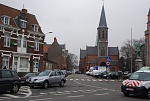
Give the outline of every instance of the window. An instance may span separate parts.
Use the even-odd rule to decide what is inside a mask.
[[[101,52],[101,56],[105,56],[105,51],[104,47],[102,47]]]
[[[12,76],[11,72],[9,71],[3,71],[1,72],[2,74],[2,78],[11,78]]]
[[[104,37],[104,32],[103,30],[102,37],[103,39]]]
[[[3,24],[8,25],[10,24],[10,17],[6,16],[3,16],[1,17]]]
[[[34,48],[35,51],[39,51],[39,40],[37,39],[35,39]]]
[[[21,26],[22,28],[26,28],[26,21],[21,20],[23,21],[21,21]]]
[[[21,47],[21,42],[22,36],[20,34],[18,37],[18,47]]]
[[[34,59],[34,71],[38,71],[39,63],[38,64],[38,59]]]
[[[26,48],[27,46],[27,37],[25,35],[23,42],[23,48]]]
[[[2,66],[3,70],[5,66],[7,70],[9,66],[9,57],[8,56],[4,56],[2,62]]]
[[[33,31],[38,32],[38,26],[36,25],[32,25]]]
[[[10,34],[9,33],[5,33],[4,36],[4,46],[6,47],[10,47]]]

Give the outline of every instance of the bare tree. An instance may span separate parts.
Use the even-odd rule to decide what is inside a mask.
[[[70,53],[68,55],[67,61],[68,59],[67,63],[68,61],[68,70],[72,70],[76,67],[78,66],[78,59],[77,55]]]
[[[123,44],[123,45],[120,50],[120,54],[122,58],[123,57],[124,58],[124,62],[126,70],[130,70],[131,64],[131,58],[132,60],[132,66],[134,71],[135,65],[135,60],[137,57],[139,53],[140,50],[140,52],[143,51],[141,48],[139,50],[136,48],[142,47],[140,46],[144,45],[145,41],[144,38],[142,38],[138,40],[136,39],[132,40],[132,46],[131,44],[131,40],[126,40]],[[140,57],[143,59],[144,59],[144,56],[143,54],[140,54]],[[146,60],[144,60],[142,60],[144,61]]]

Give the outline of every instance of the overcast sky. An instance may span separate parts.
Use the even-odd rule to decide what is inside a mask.
[[[58,41],[59,44],[66,44],[66,47],[69,52],[74,54],[78,56],[79,59],[80,49],[86,49],[86,45],[89,46],[95,46],[97,29],[99,23],[101,11],[103,3],[103,1],[101,0],[0,0],[1,3],[14,8],[21,10],[23,7],[28,10],[28,12],[35,15],[42,29],[43,33],[54,32],[51,34],[47,34],[45,40],[47,43],[51,44],[53,41],[54,37],[56,37]],[[107,24],[108,28],[109,28],[108,33],[109,47],[114,47],[118,46],[120,48],[127,39],[131,39],[131,27],[132,29],[132,35],[133,39],[139,39],[144,37],[144,31],[146,30],[147,16],[150,5],[150,0],[105,0],[104,5]]]

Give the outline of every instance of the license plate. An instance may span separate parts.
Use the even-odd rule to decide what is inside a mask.
[[[31,80],[30,83],[33,83]]]
[[[21,83],[24,83],[26,81],[21,81]]]
[[[130,88],[126,88],[126,90],[133,91],[135,89]]]

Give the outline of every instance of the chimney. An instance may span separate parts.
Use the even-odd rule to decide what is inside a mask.
[[[22,13],[27,14],[27,9],[22,9]]]
[[[57,42],[57,40],[55,36],[54,38],[54,42]]]

